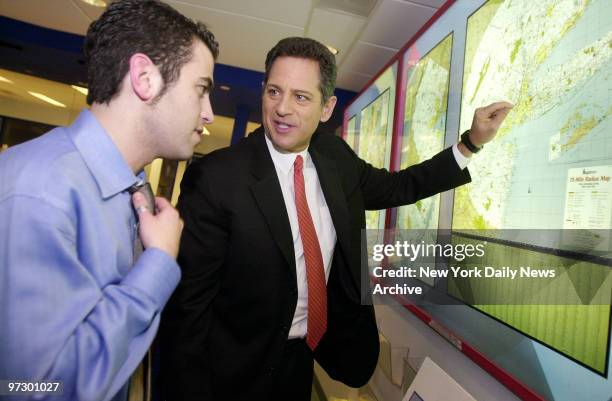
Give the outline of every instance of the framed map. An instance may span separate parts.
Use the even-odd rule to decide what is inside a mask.
[[[357,152],[358,146],[358,134],[356,131],[356,116],[354,116],[349,119],[347,126],[346,136],[345,140],[349,146],[353,149],[353,151]]]
[[[361,158],[371,164],[375,167],[382,168],[386,166],[385,160],[387,156],[386,139],[389,128],[389,111],[390,107],[389,100],[389,89],[387,89],[361,111],[361,118],[358,154]],[[384,214],[380,211],[366,211],[366,227],[373,229],[384,228]]]
[[[400,161],[400,168],[404,169],[427,160],[443,150],[446,125],[452,42],[451,33],[415,64],[404,62],[408,66],[407,77],[405,109]],[[439,194],[416,202],[414,205],[409,205],[398,208],[396,227],[400,229],[437,229],[440,199]]]
[[[374,166],[380,168],[390,169],[393,134],[393,124],[395,113],[396,90],[397,80],[398,62],[394,61],[389,64],[353,101],[345,110],[344,118],[346,122],[345,139],[359,157]],[[377,210],[375,211],[366,211],[366,229],[385,229],[386,210]]]
[[[607,375],[610,329],[610,304],[591,304],[592,294],[610,289],[610,266],[591,264],[553,252],[560,246],[554,231],[565,228],[564,208],[568,195],[568,175],[576,176],[583,171],[608,171],[607,166],[612,165],[612,48],[612,9],[606,1],[515,0],[509,1],[488,0],[468,18],[467,27],[459,133],[469,128],[476,108],[500,100],[507,100],[515,104],[495,138],[470,164],[472,183],[455,190],[453,218],[453,230],[477,233],[516,237],[519,229],[526,238],[533,230],[551,229],[550,235],[543,235],[532,241],[518,240],[514,246],[489,243],[486,254],[493,265],[526,266],[535,262],[548,266],[558,266],[560,274],[554,284],[567,296],[584,293],[583,304],[553,305],[483,305],[478,300],[493,293],[501,295],[516,290],[516,282],[494,280],[484,287],[471,288],[468,295],[455,283],[451,283],[451,294],[474,305],[478,309],[592,370],[602,375]],[[595,200],[610,210],[612,195],[599,193]],[[533,244],[549,252],[535,252],[527,248]],[[532,287],[517,289],[527,296],[534,291]],[[582,202],[582,208],[591,209],[595,205]]]
[[[612,165],[612,19],[612,8],[608,1],[513,0],[509,1],[488,1],[468,19],[459,134],[470,127],[475,109],[495,101],[506,100],[515,104],[495,138],[471,163],[472,183],[456,190],[453,220],[453,229],[562,229],[567,177],[569,168]]]

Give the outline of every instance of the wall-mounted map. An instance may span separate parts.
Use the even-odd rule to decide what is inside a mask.
[[[453,230],[512,229],[561,229],[568,226],[565,220],[579,221],[572,228],[605,228],[579,210],[604,210],[598,221],[607,223],[609,230],[612,193],[600,190],[596,195],[590,193],[609,186],[578,187],[574,182],[591,171],[609,171],[612,159],[612,10],[608,0],[515,0],[507,1],[489,0],[468,18],[460,124],[460,132],[470,128],[475,109],[495,101],[507,100],[515,105],[493,141],[471,161],[472,183],[455,190]],[[479,305],[478,298],[486,294],[505,294],[511,289],[528,294],[534,290],[526,287],[517,288],[517,283],[498,280],[482,288],[463,282],[471,287],[467,293],[456,286],[451,293],[492,316],[602,374],[606,373],[610,327],[610,305],[587,302],[579,305]],[[571,260],[552,254],[541,254],[520,248],[490,245],[487,254],[497,264],[526,264],[542,261],[543,265],[558,266],[562,273],[553,283],[568,296],[579,292],[593,293],[610,287],[610,266],[585,268],[580,260]],[[542,238],[536,245],[557,248],[553,234]]]
[[[387,141],[389,118],[389,100],[390,90],[387,89],[361,111],[361,116],[359,132],[359,140],[358,153],[359,157],[376,167],[381,168],[386,168]],[[366,211],[366,227],[369,229],[379,229],[385,223],[381,221],[383,214],[381,211]]]
[[[446,37],[426,55],[413,65],[408,64],[404,121],[401,156],[401,169],[420,163],[432,157],[443,149],[446,125],[448,93],[449,86],[452,40],[452,34]],[[438,221],[440,196],[436,195],[419,201],[414,204],[398,208],[398,216],[397,229],[438,229]]]

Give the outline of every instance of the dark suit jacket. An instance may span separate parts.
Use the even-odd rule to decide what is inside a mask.
[[[274,384],[275,375],[296,307],[297,293],[293,240],[284,200],[273,163],[261,128],[234,146],[211,153],[189,166],[183,180],[178,208],[185,222],[179,257],[183,278],[162,317],[162,376],[167,400],[268,400]],[[317,133],[312,138],[309,148],[337,234],[337,240],[328,282],[328,329],[313,355],[331,377],[354,387],[365,385],[376,366],[379,348],[378,334],[372,306],[360,303],[361,270],[360,261],[361,229],[365,227],[364,210],[383,209],[411,203],[468,182],[470,178],[467,169],[460,171],[450,148],[419,165],[394,173],[373,167],[357,157],[344,141],[335,136]]]

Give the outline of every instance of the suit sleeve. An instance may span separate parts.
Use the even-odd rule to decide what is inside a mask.
[[[162,317],[162,374],[165,399],[176,401],[213,399],[210,390],[210,372],[206,362],[206,340],[211,328],[212,312],[211,304],[219,289],[219,277],[226,251],[228,234],[224,215],[209,184],[205,169],[201,164],[195,163],[188,168],[182,183],[178,209],[185,222],[178,259],[182,272],[182,278]]]
[[[470,182],[471,178],[467,168],[462,170],[457,163],[451,148],[447,148],[430,159],[397,172],[389,172],[385,169],[376,168],[355,156],[359,172],[360,184],[364,198],[366,210],[376,210],[390,208],[414,203],[420,200]]]

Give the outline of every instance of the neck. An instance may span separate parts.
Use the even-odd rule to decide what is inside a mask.
[[[135,174],[143,170],[144,166],[150,163],[156,157],[149,149],[151,148],[147,142],[144,133],[144,129],[138,118],[138,113],[134,112],[134,108],[127,105],[118,104],[118,98],[109,104],[94,103],[90,110],[110,137],[127,163]]]

